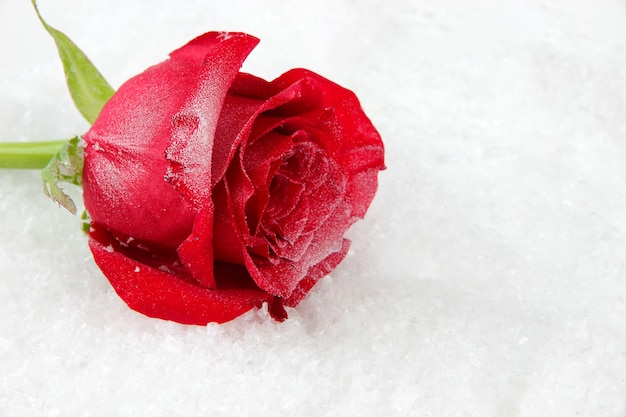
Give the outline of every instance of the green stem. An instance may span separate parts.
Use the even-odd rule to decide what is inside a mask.
[[[56,155],[67,141],[61,140],[59,141],[31,142],[0,142],[0,168],[7,169],[44,169],[54,155]]]

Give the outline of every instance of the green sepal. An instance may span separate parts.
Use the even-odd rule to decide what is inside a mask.
[[[31,0],[39,19],[46,30],[55,41],[64,69],[67,84],[72,98],[77,108],[84,118],[92,125],[97,118],[104,104],[108,101],[115,91],[104,78],[87,57],[66,35],[47,24],[40,14],[35,0]]]
[[[82,231],[86,234],[88,234],[91,226],[91,219],[87,211],[85,210],[84,210],[80,217],[81,223],[81,227]]]
[[[82,176],[84,157],[84,145],[82,140],[78,137],[74,137],[68,141],[54,157],[50,161],[41,173],[44,187],[44,193],[53,200],[65,208],[73,214],[76,214],[76,206],[71,197],[60,188],[59,183],[63,182],[73,184],[78,186],[82,186]]]

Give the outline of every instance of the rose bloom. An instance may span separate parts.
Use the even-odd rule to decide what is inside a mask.
[[[377,189],[377,173],[384,168],[382,141],[352,92],[308,70],[294,69],[269,82],[238,70],[259,40],[244,33],[205,33],[169,55],[169,59],[128,80],[107,103],[95,123],[83,138],[86,142],[83,177],[85,207],[92,218],[88,242],[96,262],[121,298],[133,309],[146,315],[192,325],[228,321],[266,302],[272,318],[283,321],[287,316],[284,306],[296,306],[319,279],[335,268],[346,255],[350,242],[342,237],[354,220],[363,217]]]

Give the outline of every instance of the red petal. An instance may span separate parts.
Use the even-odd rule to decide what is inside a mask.
[[[214,230],[213,243],[215,260],[219,261],[242,264],[244,260],[242,251],[243,247],[241,239],[234,229],[232,216],[228,204],[228,199],[226,189],[223,181],[216,185],[213,191],[213,196],[215,203]]]
[[[295,307],[306,295],[317,282],[335,268],[344,258],[348,251],[350,244],[350,240],[344,239],[340,250],[330,255],[322,261],[313,267],[309,269],[307,277],[300,281],[297,287],[296,287],[288,298],[283,300],[285,306]]]
[[[319,84],[320,88],[324,93],[322,107],[325,111],[316,123],[316,128],[326,134],[317,136],[320,145],[325,149],[327,154],[333,157],[341,167],[341,171],[348,179],[346,200],[351,207],[352,216],[363,217],[373,198],[377,187],[377,175],[379,170],[384,169],[384,150],[382,141],[379,134],[363,111],[357,98],[354,93],[315,73],[304,69],[294,69],[282,75],[270,83],[277,88],[285,88],[304,78]]]
[[[221,112],[215,136],[212,165],[211,169],[212,181],[212,187],[222,179],[236,152],[242,140],[247,140],[249,132],[254,119],[261,109],[264,102],[249,98],[228,94],[225,100]]]
[[[195,207],[202,207],[210,201],[212,161],[215,135],[220,114],[227,92],[237,73],[247,56],[258,43],[258,39],[242,33],[230,33],[228,34],[213,34],[209,42],[210,47],[203,61],[203,67],[197,78],[197,84],[191,91],[188,99],[174,117],[171,141],[166,151],[166,158],[171,164],[167,176],[168,181]]]
[[[273,302],[269,304],[269,308],[268,308],[270,316],[275,320],[281,322],[288,318],[287,312],[285,311],[284,306],[283,299],[279,297],[275,297]]]
[[[270,303],[270,314],[274,309],[278,312],[272,316],[280,320],[281,305],[273,306],[276,298],[261,291],[250,289],[227,289],[217,290],[204,288],[193,284],[179,276],[153,268],[127,256],[124,252],[124,248],[103,228],[93,223],[89,236],[89,245],[96,262],[119,296],[134,310],[148,316],[188,324],[205,325],[210,322],[222,323],[233,319],[254,307],[260,307],[263,302]]]
[[[178,247],[177,252],[183,264],[190,272],[195,279],[203,286],[209,288],[216,288],[213,266],[214,259],[213,252],[213,206],[210,201],[209,207],[205,207],[202,211],[198,213],[195,220],[192,234]]]
[[[201,36],[171,54],[171,58],[128,80],[107,103],[93,126],[85,135],[86,146],[83,176],[85,205],[93,220],[113,230],[122,231],[130,236],[174,248],[184,240],[191,230],[194,213],[175,190],[163,180],[168,163],[162,155],[171,137],[171,118],[184,104],[196,83],[204,58],[218,36],[215,32]]]

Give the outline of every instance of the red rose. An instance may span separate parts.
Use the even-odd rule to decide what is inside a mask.
[[[208,32],[170,54],[170,58],[127,81],[107,103],[86,137],[83,179],[85,205],[92,218],[89,243],[96,262],[122,299],[133,309],[149,316],[191,324],[228,321],[267,301],[271,316],[280,321],[287,317],[283,305],[296,306],[317,281],[334,268],[345,256],[350,242],[342,237],[354,220],[364,216],[377,188],[377,172],[383,168],[383,146],[379,135],[361,109],[355,94],[312,72],[295,68],[271,82],[237,71],[259,40],[246,34]]]

